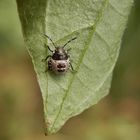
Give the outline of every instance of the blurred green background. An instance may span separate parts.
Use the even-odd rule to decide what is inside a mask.
[[[80,115],[69,120],[61,130],[55,135],[46,137],[44,134],[44,128],[43,111],[41,95],[31,61],[24,44],[19,20],[16,8],[16,4],[15,0],[0,0],[0,140],[47,140],[96,140],[140,140],[140,0],[136,0],[129,18],[129,23],[124,35],[120,55],[116,66],[114,72],[110,94],[96,105],[87,110]]]

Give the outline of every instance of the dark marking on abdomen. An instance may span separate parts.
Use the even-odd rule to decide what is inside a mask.
[[[59,69],[56,71],[61,72],[65,72],[65,69]]]
[[[57,66],[57,68],[65,68],[67,66],[63,63],[59,63]]]

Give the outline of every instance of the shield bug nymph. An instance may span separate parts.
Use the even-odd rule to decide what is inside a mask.
[[[51,48],[47,45],[49,51],[52,52],[52,55],[49,55],[43,60],[47,61],[48,66],[48,70],[50,70],[57,74],[62,74],[66,73],[69,69],[71,66],[71,70],[74,71],[73,67],[70,60],[70,55],[67,53],[72,49],[70,48],[66,50],[65,51],[65,46],[68,46],[66,45],[77,38],[78,37],[75,37],[71,39],[62,46],[56,46],[52,39],[49,36],[45,35],[51,42],[55,48],[54,50],[50,49]]]

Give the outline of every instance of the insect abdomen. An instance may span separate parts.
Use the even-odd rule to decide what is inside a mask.
[[[50,59],[48,62],[48,68],[54,72],[58,74],[60,73],[64,73],[67,72],[68,68],[69,70],[69,60],[56,60]]]

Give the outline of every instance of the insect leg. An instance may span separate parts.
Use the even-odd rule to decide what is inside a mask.
[[[68,51],[66,52],[68,52],[72,49],[70,48],[66,50]]]
[[[42,59],[43,63],[45,60],[46,62],[48,58],[52,57],[53,56],[49,55],[44,59]]]
[[[74,72],[75,71],[71,63],[70,64],[71,70]]]
[[[75,72],[73,73],[77,72],[76,69],[75,71],[71,63],[69,63],[71,68],[72,72]]]
[[[70,64],[71,70],[74,71],[74,69],[71,63]]]
[[[47,47],[49,51],[53,52],[53,50],[51,50],[49,46],[45,44],[45,47]]]

